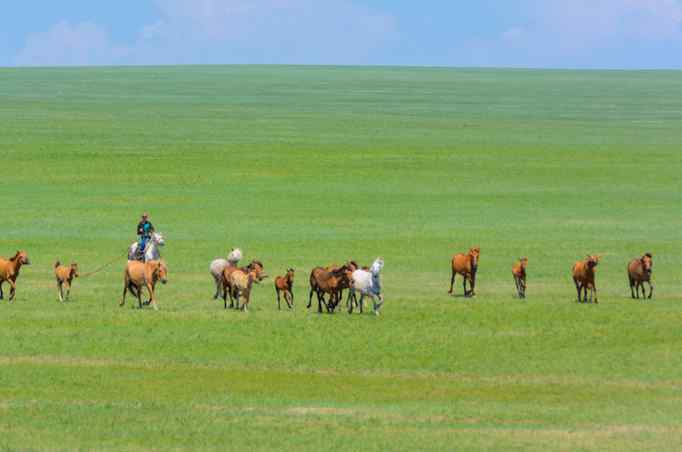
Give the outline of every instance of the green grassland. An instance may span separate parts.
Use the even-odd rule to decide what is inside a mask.
[[[15,304],[0,301],[0,449],[300,449],[411,450],[434,449],[678,450],[682,442],[682,252],[680,248],[682,75],[678,72],[598,72],[246,66],[161,68],[0,69],[0,256],[26,248],[33,263],[22,271]],[[355,259],[366,265],[379,254],[385,258],[383,316],[306,311],[308,273],[313,266]],[[239,245],[248,259],[259,257],[272,277],[290,266],[297,268],[295,312],[277,311],[271,279],[254,290],[251,313],[226,311],[214,300],[208,262]],[[169,284],[158,289],[160,312],[119,306],[125,251],[143,209],[166,236]],[[450,256],[473,245],[482,247],[476,299],[447,296]],[[625,273],[626,261],[646,251],[654,252],[656,292],[652,301],[631,301]],[[588,253],[603,255],[598,271],[599,305],[576,304],[569,267]],[[71,302],[59,305],[51,272],[54,260],[77,261],[85,273],[118,256],[122,259],[98,274],[75,281]],[[528,300],[515,299],[510,266],[521,254],[530,257]]]

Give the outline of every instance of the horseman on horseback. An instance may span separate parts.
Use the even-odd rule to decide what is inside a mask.
[[[149,214],[146,212],[144,212],[141,218],[141,220],[137,226],[137,234],[139,237],[137,252],[140,258],[139,260],[143,260],[144,253],[148,242],[151,238],[152,233],[154,232],[154,228],[153,224],[149,220]]]
[[[159,233],[155,232],[155,228],[149,220],[149,216],[145,211],[137,227],[137,234],[140,238],[129,247],[128,260],[137,260],[145,262],[152,260],[160,260],[159,248],[164,246],[165,242],[163,235]]]

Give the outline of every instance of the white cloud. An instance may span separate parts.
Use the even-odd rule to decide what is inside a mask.
[[[26,44],[16,57],[15,64],[19,66],[48,66],[71,65],[92,65],[111,64],[125,55],[126,50],[115,46],[111,43],[106,31],[95,23],[83,22],[71,25],[69,22],[63,21],[52,26],[46,31],[29,35]]]
[[[682,47],[682,0],[529,0],[524,3],[526,20],[492,38],[467,41],[460,52],[467,60],[465,64],[487,66],[611,67],[679,67],[682,62],[676,61],[670,52],[662,51],[665,46]],[[656,52],[647,52],[652,49]]]
[[[73,25],[67,22],[60,22],[44,32],[32,34],[16,59],[16,65],[60,65],[135,64],[236,63],[299,63],[314,64],[335,63],[358,64],[371,63],[377,60],[377,50],[392,42],[396,35],[394,17],[358,5],[350,0],[214,0],[155,0],[159,19],[139,29],[137,38],[127,45],[113,44],[103,28],[89,21]]]

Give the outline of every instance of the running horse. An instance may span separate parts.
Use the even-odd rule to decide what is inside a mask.
[[[165,241],[164,237],[161,233],[153,232],[147,244],[143,255],[142,262],[157,261],[161,259],[159,249],[165,245]],[[128,261],[139,261],[138,246],[139,246],[138,242],[134,242],[129,248],[128,257]]]

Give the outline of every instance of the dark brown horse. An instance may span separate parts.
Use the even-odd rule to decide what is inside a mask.
[[[652,298],[653,291],[653,287],[651,280],[653,266],[652,253],[645,253],[642,257],[632,260],[628,265],[628,277],[631,290],[631,295],[633,299],[640,298],[639,293],[641,287],[642,294],[642,298]],[[648,297],[646,297],[646,290],[644,286],[644,281],[649,284],[650,289]]]
[[[456,276],[459,273],[463,278],[463,288],[465,297],[475,296],[475,288],[476,276],[480,254],[480,247],[473,247],[466,254],[462,253],[457,254],[452,258],[451,265],[452,274],[451,275],[451,285],[448,293],[452,295]],[[470,285],[470,290],[467,290],[467,281]]]
[[[8,259],[0,258],[0,299],[3,299],[4,295],[2,289],[3,282],[7,282],[10,286],[10,292],[8,301],[13,302],[16,292],[16,281],[20,273],[20,270],[23,265],[30,265],[30,261],[26,252],[24,251],[17,251],[15,255]]]
[[[339,294],[344,286],[348,288],[348,284],[343,280],[348,278],[348,273],[351,268],[347,263],[340,267],[332,266],[327,268],[321,267],[316,267],[311,271],[310,278],[310,287],[308,309],[311,307],[313,293],[317,294],[318,302],[318,313],[322,312],[323,303],[327,312],[332,313],[340,299]],[[329,302],[325,302],[324,295],[329,293]]]

